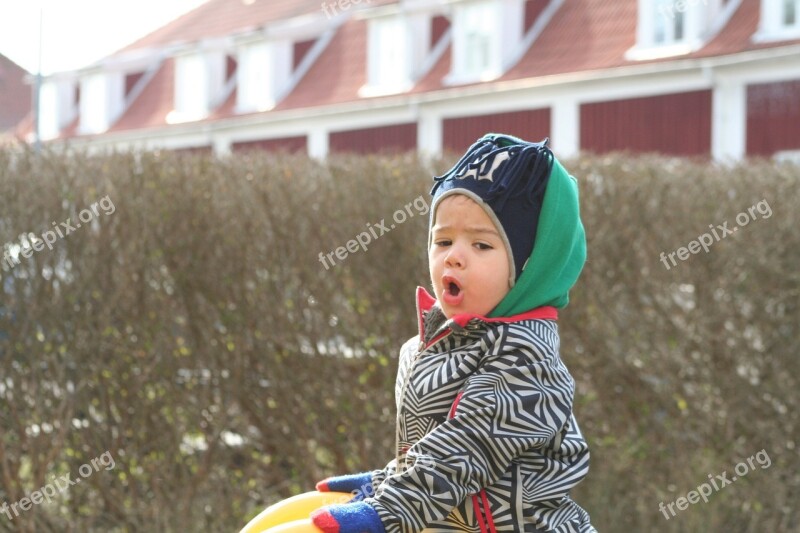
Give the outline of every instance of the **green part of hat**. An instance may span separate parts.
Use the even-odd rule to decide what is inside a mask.
[[[491,317],[504,317],[513,316],[542,306],[567,307],[569,300],[569,291],[576,282],[585,264],[587,251],[584,228],[580,219],[579,195],[577,182],[558,161],[554,160],[550,178],[545,192],[533,249],[522,273],[514,286],[489,315]]]
[[[497,146],[506,147],[521,144],[531,144],[517,137],[510,135],[506,134],[494,133],[487,133],[477,142],[488,140],[493,140]]]

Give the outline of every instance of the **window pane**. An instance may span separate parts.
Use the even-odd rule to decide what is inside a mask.
[[[684,39],[684,34],[685,12],[676,13],[675,19],[674,32],[674,41],[680,41]]]
[[[378,60],[375,66],[375,78],[374,82],[378,85],[395,86],[403,83],[406,74],[405,53],[406,39],[404,21],[398,17],[376,23],[375,29],[376,33],[376,51]]]
[[[239,67],[237,73],[237,80],[238,84],[237,91],[238,105],[243,110],[257,110],[264,109],[271,104],[269,69],[270,63],[269,46],[263,43],[246,46],[239,52]]]
[[[784,0],[783,4],[783,21],[784,25],[789,26],[793,26],[797,24],[797,17],[798,3],[800,3],[798,0]]]
[[[81,131],[88,132],[98,133],[103,131],[108,128],[106,112],[107,94],[105,77],[101,74],[96,74],[84,79],[81,86],[82,92],[85,96],[81,106]]]
[[[479,74],[489,69],[491,65],[491,54],[492,34],[495,27],[495,10],[491,2],[472,6],[468,10],[464,18],[465,54],[465,70],[472,74]]]
[[[175,99],[175,110],[186,118],[198,118],[206,113],[206,99],[207,91],[205,73],[205,67],[203,57],[199,55],[194,55],[177,58],[175,86],[176,90]]]
[[[666,40],[666,26],[665,15],[659,12],[656,15],[654,23],[654,42],[657,44],[664,43]]]
[[[676,12],[675,0],[657,0],[654,4],[655,13],[654,14],[654,42],[657,44],[662,44],[672,40],[673,36],[673,30],[675,26]]]
[[[686,36],[686,30],[687,10],[693,5],[691,1],[683,0],[656,0],[653,4],[653,41],[655,45],[676,43],[684,40]]]

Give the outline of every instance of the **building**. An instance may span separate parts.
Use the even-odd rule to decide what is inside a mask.
[[[0,54],[0,139],[11,136],[16,126],[22,122],[30,112],[31,108],[32,92],[31,86],[26,83],[27,71],[4,56]]]
[[[429,154],[463,149],[485,131],[502,131],[533,139],[550,137],[554,151],[564,158],[584,151],[600,153],[623,150],[736,160],[749,156],[797,158],[800,153],[800,0],[322,0],[212,0],[89,68],[48,76],[42,90],[42,136],[54,143],[67,142],[74,146],[206,150],[221,154],[253,149],[305,151],[318,158],[333,152],[401,151],[418,149]]]

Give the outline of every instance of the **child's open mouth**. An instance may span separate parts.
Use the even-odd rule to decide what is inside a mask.
[[[442,298],[446,304],[453,306],[457,306],[463,301],[464,295],[460,282],[456,278],[449,276],[444,276],[442,280],[443,292]]]
[[[460,293],[460,288],[453,282],[451,282],[448,288],[449,293],[454,296],[458,295],[459,291]]]

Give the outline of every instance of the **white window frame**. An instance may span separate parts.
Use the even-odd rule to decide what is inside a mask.
[[[209,87],[204,57],[200,54],[190,54],[182,56],[175,57],[175,72],[174,109],[168,117],[168,122],[180,122],[198,120],[204,118],[209,113],[208,102],[209,96],[208,91]]]
[[[757,42],[765,42],[785,40],[790,40],[800,38],[800,0],[761,0],[760,26],[758,32],[753,36],[753,40]],[[788,11],[790,7],[794,9],[794,20],[792,24],[787,22]]]
[[[685,43],[687,39],[687,21],[689,17],[688,9],[679,10],[681,0],[654,0],[653,4],[655,11],[653,19],[653,44],[657,46],[665,46]]]
[[[79,103],[79,112],[80,116],[78,132],[82,134],[96,134],[105,132],[120,115],[124,107],[124,75],[120,72],[112,71],[108,72],[97,72],[91,73],[81,79],[80,83],[81,91],[81,99]]]
[[[719,30],[738,4],[737,0],[729,0],[726,6],[721,0],[638,0],[637,44],[626,53],[626,60],[645,60],[689,54],[700,48],[709,37]]]
[[[75,94],[76,84],[75,80],[51,79],[44,79],[40,90],[39,119],[39,132],[42,139],[46,140],[58,138],[62,130],[74,120],[77,114],[77,106],[75,102]]]
[[[502,3],[494,0],[484,0],[475,2],[468,2],[454,6],[453,21],[453,31],[452,70],[446,81],[449,84],[455,84],[496,79],[502,74],[502,57],[500,44],[502,36]],[[483,60],[476,63],[476,58],[481,55]]]
[[[497,16],[496,9],[491,3],[487,2],[467,11],[462,19],[465,26],[463,36],[464,57],[461,66],[464,74],[482,76],[487,72],[493,70],[493,48],[497,45],[492,41],[495,41],[493,18]]]
[[[293,42],[289,40],[260,40],[258,41],[243,42],[238,45],[236,55],[237,59],[236,82],[237,89],[235,109],[237,113],[270,111],[284,95],[291,81],[293,62]]]
[[[108,90],[106,77],[101,73],[94,73],[82,79],[80,84],[82,97],[79,103],[80,113],[79,132],[88,134],[104,132],[109,126],[108,107]]]
[[[237,93],[236,111],[240,113],[258,111],[265,111],[272,108],[274,104],[270,88],[270,69],[272,61],[270,45],[266,41],[242,46],[237,53],[237,69],[236,73]]]
[[[390,16],[372,18],[368,21],[367,76],[367,85],[360,90],[360,96],[373,96],[400,93],[408,90],[412,87],[411,42],[411,34],[409,22],[404,15],[395,14]]]
[[[175,123],[195,121],[206,118],[213,108],[223,89],[225,73],[225,54],[220,51],[206,52],[202,51],[175,56],[174,109],[166,117],[167,123]]]
[[[444,83],[453,85],[478,81],[490,81],[498,78],[509,68],[518,62],[526,50],[530,49],[543,26],[565,0],[551,0],[537,24],[526,35],[524,26],[525,14],[525,0],[479,0],[456,4],[453,9],[453,28],[452,69]]]
[[[793,29],[797,30],[800,29],[800,0],[784,0],[784,1],[781,7],[781,24],[786,29]],[[788,18],[791,11],[792,19],[790,22]]]

